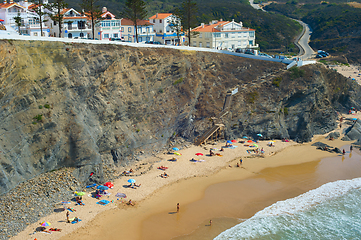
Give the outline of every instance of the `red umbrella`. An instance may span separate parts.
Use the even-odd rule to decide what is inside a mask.
[[[246,141],[249,143],[250,143],[254,142],[251,140]]]
[[[231,140],[231,142],[236,143],[238,141],[236,140]]]
[[[109,188],[111,188],[115,185],[114,184],[110,182],[107,182],[103,185],[106,186]]]
[[[3,22],[5,20],[0,19],[0,22]]]
[[[203,154],[201,153],[196,153],[195,155],[199,156],[203,156]]]

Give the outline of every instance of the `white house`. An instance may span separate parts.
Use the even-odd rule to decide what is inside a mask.
[[[177,19],[176,15],[175,17],[172,13],[158,13],[149,18],[149,22],[154,24],[153,29],[154,29],[155,37],[155,41],[159,41],[163,44],[177,45],[178,44],[178,40],[176,31],[172,28],[173,21]],[[184,34],[181,34],[180,39],[180,40],[182,44],[184,38]]]
[[[92,34],[91,25],[88,20],[88,17],[72,8],[68,9],[63,9],[61,13],[62,15],[63,13],[63,26],[61,36],[67,38],[90,38]],[[53,24],[52,29],[56,36],[59,36],[57,23],[53,21]]]
[[[234,50],[238,48],[245,49],[251,49],[258,48],[258,44],[256,44],[255,39],[255,30],[253,29],[243,27],[242,22],[238,23],[233,20],[231,21],[214,20],[207,25],[203,23],[199,26],[191,30],[191,32],[199,33],[194,37],[192,37],[190,46],[199,47],[213,48],[220,49],[232,49]]]
[[[122,37],[121,28],[121,19],[116,19],[114,15],[110,12],[108,11],[106,7],[103,7],[101,16],[104,20],[96,24],[96,32],[100,40],[108,40],[111,38],[120,38]]]
[[[137,20],[138,34],[138,41],[139,43],[143,43],[151,41],[154,41],[154,35],[155,35],[153,31],[153,24],[146,20]],[[128,19],[122,19],[121,22],[121,27],[122,37],[125,41],[130,42],[136,42],[135,29],[134,22]]]
[[[21,1],[16,3],[11,0],[8,1],[4,0],[4,2],[0,4],[0,18],[4,20],[3,23],[5,26],[10,27],[18,31],[19,33],[34,36],[41,36],[40,28],[40,24],[39,17],[33,10],[37,5],[33,4],[29,4],[27,0]],[[42,25],[43,31],[42,35],[48,37],[50,30],[43,22]],[[17,25],[16,25],[14,17],[18,17],[16,16],[20,16],[22,20],[22,25],[19,30]]]

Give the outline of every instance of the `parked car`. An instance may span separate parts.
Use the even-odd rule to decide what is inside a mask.
[[[251,50],[247,49],[244,53],[246,54],[255,55],[253,50]]]
[[[238,48],[234,51],[238,53],[242,53],[242,49],[240,48]]]
[[[119,38],[110,38],[110,41],[125,41],[123,39]]]
[[[157,41],[148,41],[144,43],[148,44],[152,44],[163,45],[163,44]]]
[[[316,58],[323,58],[323,56],[319,54],[318,55],[317,53]]]
[[[318,50],[318,54],[322,55],[329,56],[329,53],[326,52],[322,50]]]
[[[273,57],[265,53],[260,53],[257,55],[270,58],[274,58]]]

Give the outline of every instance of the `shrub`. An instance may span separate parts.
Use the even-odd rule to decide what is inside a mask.
[[[163,93],[164,91],[163,87],[162,89],[161,87],[159,90],[159,93]]]
[[[42,116],[44,115],[41,114],[39,114],[34,117],[33,118],[34,120],[35,118],[38,122],[42,120]]]
[[[303,77],[305,72],[304,70],[299,68],[295,66],[291,68],[287,71],[290,71],[291,73],[291,79],[295,79],[301,77]]]
[[[44,107],[48,109],[50,108],[50,105],[49,104],[45,104]]]
[[[44,107],[41,105],[39,105],[39,109],[42,109]]]
[[[283,111],[285,115],[288,115],[288,108],[286,107],[285,106]]]
[[[179,79],[174,82],[173,85],[176,85],[182,82],[183,82],[183,77]]]
[[[280,85],[281,80],[282,82],[282,77],[277,77],[273,79],[272,84],[277,87],[281,86]]]
[[[257,91],[252,92],[248,93],[247,99],[249,103],[254,103],[256,99],[257,99],[259,95]]]

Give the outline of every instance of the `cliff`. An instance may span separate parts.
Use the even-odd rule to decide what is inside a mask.
[[[360,86],[319,64],[286,71],[283,64],[241,58],[222,54],[147,48],[134,48],[115,45],[93,45],[32,41],[9,41],[0,41],[0,103],[1,107],[0,146],[0,193],[7,192],[19,183],[46,172],[72,166],[74,176],[85,184],[89,181],[101,181],[111,175],[113,166],[122,165],[167,149],[173,144],[185,140],[191,142],[211,126],[209,118],[221,113],[227,91],[238,86],[240,91],[233,96],[229,113],[221,119],[226,128],[226,138],[253,136],[260,132],[265,138],[291,138],[301,142],[310,140],[313,135],[327,132],[335,128],[336,110],[340,111],[351,106],[360,108]],[[89,172],[96,172],[93,179],[88,180]]]

